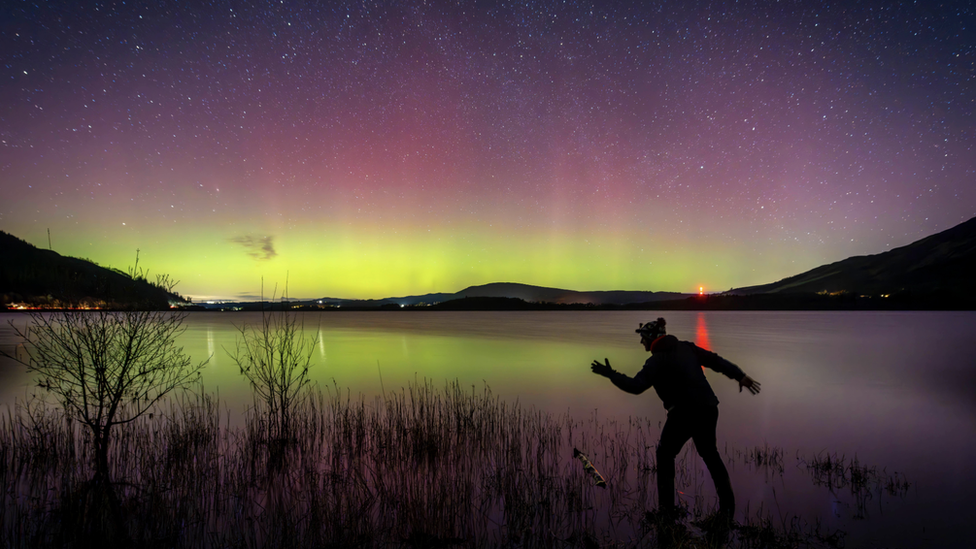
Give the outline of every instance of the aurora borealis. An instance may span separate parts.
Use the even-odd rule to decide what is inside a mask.
[[[976,215],[976,44],[971,3],[812,2],[253,2],[10,2],[0,11],[0,228],[33,244],[59,252],[125,270],[139,249],[141,265],[181,280],[177,290],[196,299],[245,299],[288,282],[291,297],[371,298],[459,290],[469,285],[505,281],[584,290],[714,291],[772,281],[854,255],[879,253],[948,228]]]

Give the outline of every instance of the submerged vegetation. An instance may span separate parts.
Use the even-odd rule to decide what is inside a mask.
[[[352,397],[335,387],[315,392],[292,410],[292,442],[276,450],[267,444],[267,430],[260,410],[253,410],[241,426],[232,427],[216,398],[202,391],[175,400],[120,427],[110,450],[110,497],[102,497],[88,489],[92,474],[88,431],[67,420],[60,409],[37,400],[9,411],[0,423],[1,545],[37,547],[103,545],[151,547],[527,547],[710,546],[710,505],[700,498],[685,503],[688,517],[677,530],[663,529],[645,518],[654,507],[654,449],[658,427],[634,418],[624,422],[556,416],[506,403],[486,389],[464,388],[455,383],[439,389],[427,382],[370,402]],[[747,513],[744,522],[725,537],[731,547],[831,547],[843,544],[843,532],[830,532],[794,517],[786,519],[761,512]],[[726,450],[728,461],[773,472],[782,466],[782,449]],[[678,489],[694,491],[704,477],[691,449],[679,459]],[[830,473],[840,470],[881,480],[884,476],[857,463],[831,456]],[[599,488],[572,453],[576,446],[598,466],[608,485]]]

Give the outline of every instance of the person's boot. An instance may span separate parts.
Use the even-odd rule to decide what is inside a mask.
[[[726,509],[720,509],[716,513],[705,518],[695,523],[704,533],[705,540],[708,547],[724,547],[728,540],[734,525],[732,513]]]
[[[659,548],[666,548],[681,547],[688,537],[688,528],[680,521],[686,514],[685,509],[673,506],[645,512],[644,521],[648,527],[655,530]]]
[[[649,525],[666,524],[672,524],[678,522],[687,514],[684,509],[676,506],[665,506],[645,513],[644,519]]]

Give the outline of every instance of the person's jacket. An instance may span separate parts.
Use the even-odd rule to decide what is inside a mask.
[[[665,408],[670,411],[677,406],[696,405],[718,405],[718,400],[705,377],[702,366],[706,366],[738,382],[745,376],[744,372],[736,365],[714,353],[699,347],[692,342],[680,341],[670,334],[656,339],[651,346],[651,355],[644,364],[643,369],[632,378],[618,372],[611,373],[610,380],[620,389],[638,395],[653,386],[663,402]]]

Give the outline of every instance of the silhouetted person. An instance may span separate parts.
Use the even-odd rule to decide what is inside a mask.
[[[651,354],[640,371],[633,378],[612,369],[607,358],[603,364],[596,359],[591,366],[594,373],[607,377],[620,389],[638,395],[653,386],[668,412],[656,453],[658,482],[658,515],[664,518],[677,518],[677,509],[674,503],[675,458],[689,438],[693,439],[697,450],[707,467],[713,480],[719,500],[719,514],[729,520],[733,518],[735,506],[734,496],[728,473],[717,448],[716,433],[718,414],[718,401],[707,380],[701,366],[706,366],[739,382],[739,391],[745,386],[753,395],[760,392],[760,383],[745,375],[739,367],[714,353],[665,333],[665,319],[659,317],[656,321],[640,325],[636,331],[641,337],[641,343]]]

